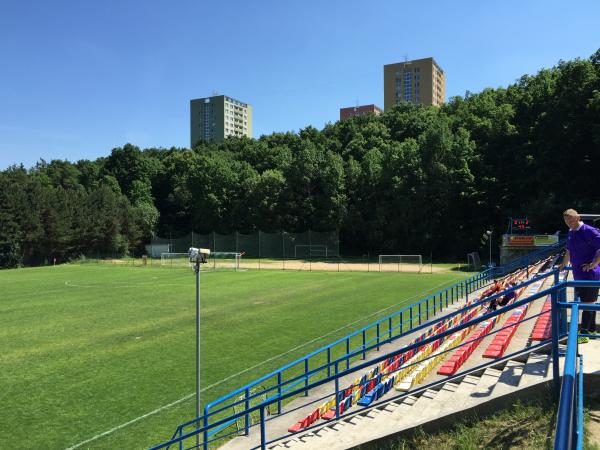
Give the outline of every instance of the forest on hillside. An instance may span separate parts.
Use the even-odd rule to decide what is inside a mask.
[[[526,75],[510,86],[452,98],[441,108],[403,104],[379,116],[365,116],[326,125],[321,131],[310,126],[295,133],[276,133],[255,139],[229,138],[222,144],[201,143],[193,148],[138,148],[130,143],[112,150],[108,156],[93,160],[39,162],[33,167],[13,166],[0,172],[0,267],[43,264],[55,257],[62,262],[85,255],[123,256],[140,254],[152,236],[176,236],[190,233],[268,232],[339,231],[341,255],[389,253],[434,253],[437,258],[463,258],[466,252],[479,249],[482,232],[492,228],[496,239],[506,230],[507,218],[528,216],[537,232],[553,232],[563,229],[561,211],[569,207],[600,214],[600,49],[591,58],[559,62],[555,67]]]

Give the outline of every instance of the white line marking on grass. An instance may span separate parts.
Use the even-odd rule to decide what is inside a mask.
[[[243,370],[229,376],[206,387],[201,389],[200,392],[207,391],[221,384],[267,363],[273,361],[313,343],[362,321],[367,318],[371,317],[387,310],[407,301],[423,295],[422,292],[411,297],[409,297],[398,303],[387,307],[351,323],[306,342],[278,355],[274,356]],[[92,437],[65,449],[66,450],[73,450],[81,446],[105,436],[109,435],[132,424],[163,411],[194,397],[197,394],[194,392],[166,405],[160,407],[152,411]],[[450,282],[444,282],[424,291],[425,293]]]
[[[91,285],[81,285],[72,283],[69,281],[65,281],[64,284],[69,287],[84,288],[95,287],[97,286]]]

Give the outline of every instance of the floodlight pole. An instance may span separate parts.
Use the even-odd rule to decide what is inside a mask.
[[[201,427],[199,422],[200,414],[200,370],[201,366],[200,359],[200,307],[200,257],[197,257],[194,265],[194,269],[196,276],[196,406],[197,428]],[[196,448],[199,448],[200,442],[200,436],[198,432],[196,435]]]
[[[491,267],[491,255],[492,239],[491,237],[493,233],[492,229],[485,232],[488,234],[489,248],[489,254],[488,267]]]

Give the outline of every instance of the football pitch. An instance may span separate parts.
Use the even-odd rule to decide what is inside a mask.
[[[0,271],[0,449],[144,449],[169,438],[179,423],[193,418],[195,409],[195,275],[188,269],[147,268],[87,264]],[[447,270],[431,274],[277,271],[232,271],[202,273],[202,367],[201,380],[203,404],[402,307],[459,280],[468,274]]]

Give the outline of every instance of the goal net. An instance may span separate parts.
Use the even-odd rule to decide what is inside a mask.
[[[467,255],[467,262],[469,271],[479,271],[481,268],[481,263],[480,258],[478,252],[473,252],[468,254]]]
[[[238,271],[240,268],[240,263],[242,255],[238,252],[212,252],[209,256],[208,262],[206,265],[214,269],[226,269]]]
[[[417,272],[421,272],[423,266],[422,255],[379,255],[379,261],[380,271],[396,271]]]
[[[295,258],[302,258],[306,259],[313,258],[328,258],[328,250],[327,245],[321,244],[312,244],[310,245],[295,245],[294,250],[294,254]]]
[[[161,255],[161,266],[183,267],[187,267],[190,265],[188,253],[180,253],[162,252]]]

